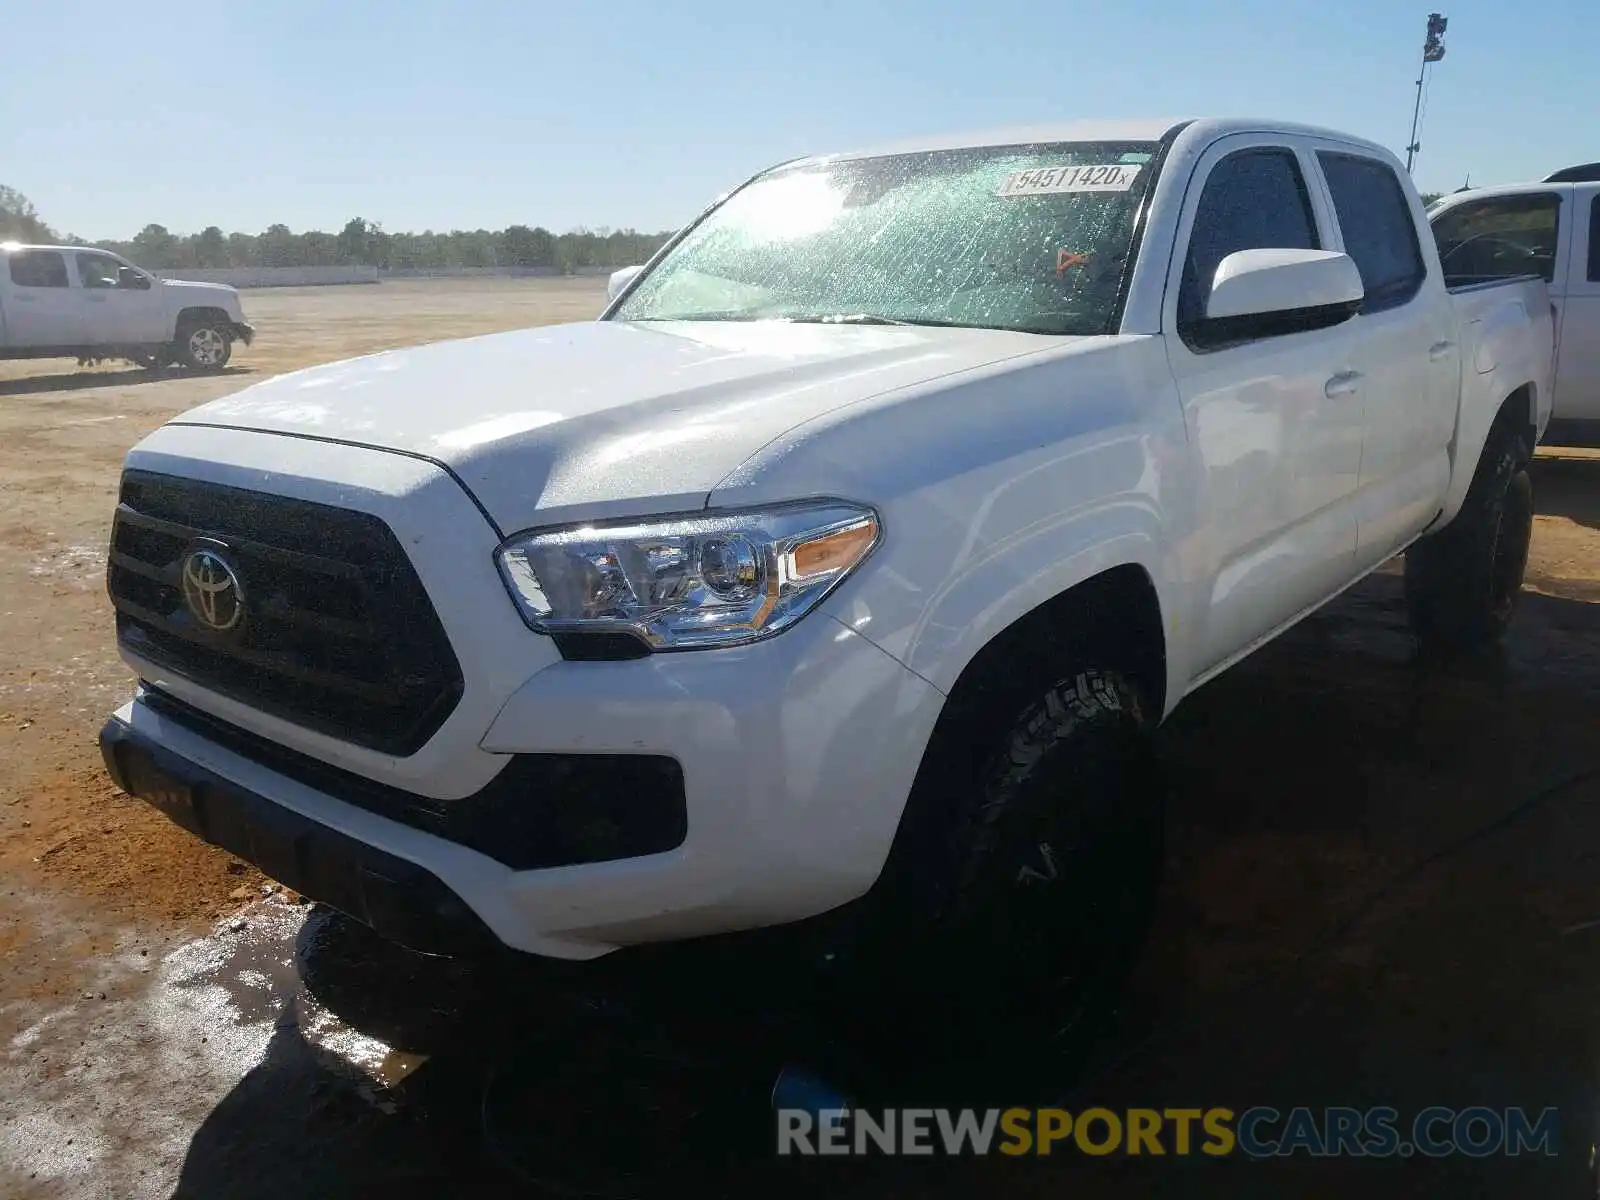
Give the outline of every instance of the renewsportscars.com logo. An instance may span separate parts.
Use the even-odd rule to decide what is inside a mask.
[[[1057,1151],[1090,1155],[1249,1157],[1410,1157],[1554,1155],[1558,1154],[1558,1110],[1428,1107],[1405,1121],[1397,1109],[1340,1107],[1279,1109],[1260,1105],[1238,1111],[1227,1108],[1087,1108],[1077,1112],[1059,1108],[823,1110],[777,1109],[777,1151],[779,1155],[1047,1156]]]

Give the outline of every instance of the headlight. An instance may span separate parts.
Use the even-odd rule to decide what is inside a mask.
[[[880,539],[879,519],[871,509],[838,501],[819,502],[667,519],[606,523],[518,535],[499,547],[496,560],[513,599],[527,624],[538,632],[628,633],[657,651],[735,645],[775,634],[799,620],[863,560]]]

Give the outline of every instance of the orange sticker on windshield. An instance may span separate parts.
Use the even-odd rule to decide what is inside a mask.
[[[1063,249],[1058,251],[1056,266],[1056,272],[1058,276],[1064,275],[1067,270],[1087,264],[1089,257],[1088,253],[1070,251]]]

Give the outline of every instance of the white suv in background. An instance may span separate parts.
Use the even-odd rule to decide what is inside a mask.
[[[237,289],[222,284],[161,280],[107,250],[74,246],[30,246],[0,242],[0,358],[21,359],[72,357],[80,360],[122,358],[153,368],[175,364],[202,371],[219,370],[228,364],[235,341],[251,344],[255,329],[245,321]]]
[[[1489,281],[1532,273],[1546,280],[1557,312],[1557,366],[1554,387],[1551,438],[1600,436],[1600,162],[1557,171],[1538,183],[1479,188],[1442,198],[1428,212],[1447,279],[1454,285]]]

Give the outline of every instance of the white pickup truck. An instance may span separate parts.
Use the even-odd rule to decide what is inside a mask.
[[[187,413],[138,443],[126,459],[107,572],[120,646],[141,684],[101,734],[111,775],[198,834],[410,946],[444,951],[482,944],[568,959],[733,931],[786,926],[835,969],[877,979],[938,959],[946,999],[971,983],[977,1005],[1048,982],[1083,984],[1137,943],[1159,866],[1160,796],[1146,779],[1145,737],[1185,696],[1400,551],[1418,633],[1445,646],[1474,645],[1503,631],[1518,597],[1532,523],[1528,460],[1548,418],[1553,337],[1546,285],[1536,277],[1447,292],[1419,196],[1389,151],[1341,134],[1265,121],[1075,124],[794,161],[757,176],[708,209],[643,269],[620,273],[600,319],[389,352],[283,375]]]
[[[154,369],[174,363],[199,371],[215,371],[227,366],[235,340],[250,344],[255,329],[245,322],[237,290],[220,284],[160,280],[107,250],[77,246],[38,246],[0,243],[0,359],[75,358],[81,360],[126,359]]]
[[[1462,284],[1499,280],[1518,275],[1537,274],[1547,282],[1556,307],[1557,363],[1553,388],[1551,438],[1591,439],[1600,432],[1600,162],[1558,170],[1539,183],[1480,188],[1447,196],[1428,210],[1447,283]]]

